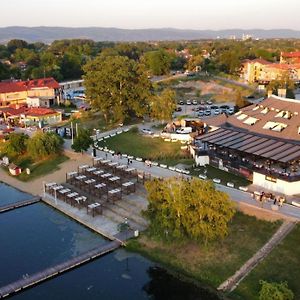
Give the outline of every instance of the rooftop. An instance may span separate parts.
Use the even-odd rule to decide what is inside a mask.
[[[253,104],[242,109],[234,115],[228,117],[224,115],[206,119],[206,123],[210,126],[232,129],[262,136],[284,140],[300,144],[300,101],[292,99],[284,98],[272,95],[272,96],[264,100],[258,104]]]
[[[0,93],[9,93],[26,91],[38,88],[49,88],[58,89],[59,85],[57,81],[53,78],[44,78],[40,79],[31,80],[23,81],[18,81],[0,82]]]

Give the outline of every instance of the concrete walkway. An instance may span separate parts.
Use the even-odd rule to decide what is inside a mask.
[[[218,290],[226,291],[230,292],[234,290],[243,279],[272,251],[289,233],[294,227],[296,223],[287,221],[285,221],[277,231],[265,245],[252,257],[232,276],[229,278],[218,287]]]

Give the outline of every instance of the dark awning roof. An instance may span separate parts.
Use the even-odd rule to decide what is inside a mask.
[[[264,137],[254,134],[246,133],[229,129],[220,128],[210,133],[197,137],[198,140],[219,146],[224,147],[246,153],[285,163],[296,159],[300,158],[300,145],[288,142],[281,141],[268,137]]]

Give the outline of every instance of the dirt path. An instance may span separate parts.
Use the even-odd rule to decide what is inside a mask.
[[[257,251],[255,255],[248,260],[236,273],[221,284],[218,288],[218,290],[226,291],[230,292],[234,290],[243,279],[272,251],[289,233],[293,229],[296,224],[295,222],[285,221],[271,238],[261,249]]]

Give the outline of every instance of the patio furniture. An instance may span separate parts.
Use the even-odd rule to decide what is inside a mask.
[[[93,203],[87,206],[87,213],[88,215],[91,211],[93,217],[94,217],[96,213],[101,214],[102,214],[102,208],[101,204],[96,202],[97,203]]]

